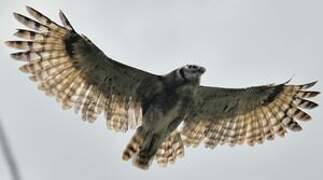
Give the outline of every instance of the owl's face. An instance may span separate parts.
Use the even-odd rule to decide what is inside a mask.
[[[195,65],[187,65],[183,67],[180,70],[180,74],[183,78],[184,79],[194,81],[194,80],[198,80],[200,77],[206,70],[204,67]]]

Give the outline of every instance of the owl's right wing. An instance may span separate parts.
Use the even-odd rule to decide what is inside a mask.
[[[116,131],[125,131],[130,127],[135,127],[141,123],[142,114],[141,95],[150,89],[153,84],[159,81],[159,76],[122,64],[109,58],[86,37],[75,32],[73,28],[63,13],[59,13],[64,26],[60,26],[42,14],[31,7],[27,7],[27,12],[37,20],[32,19],[14,12],[14,16],[19,22],[35,31],[20,29],[15,33],[15,35],[28,41],[7,41],[6,44],[11,47],[26,51],[11,54],[14,59],[26,62],[19,70],[31,74],[30,79],[38,83],[38,88],[44,91],[47,95],[56,97],[56,100],[61,103],[64,109],[75,108],[76,112],[81,112],[83,120],[93,122],[101,112],[105,113],[107,120],[107,126]]]
[[[284,136],[288,129],[294,131],[298,131],[302,129],[296,120],[307,121],[312,117],[300,109],[312,109],[318,106],[318,104],[307,99],[316,96],[319,92],[306,90],[315,85],[315,82],[303,85],[289,85],[285,83],[277,85],[270,85],[236,89],[213,87],[200,86],[197,91],[196,96],[196,103],[192,110],[192,114],[184,120],[184,125],[182,133],[186,145],[191,145],[195,146],[202,142],[208,147],[213,148],[218,144],[227,144],[232,145],[248,143],[249,145],[260,144],[266,140],[272,140],[275,135]]]

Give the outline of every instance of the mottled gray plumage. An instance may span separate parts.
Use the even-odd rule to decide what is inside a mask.
[[[218,144],[223,144],[227,143],[231,145],[247,143],[251,145],[273,139],[275,134],[282,136],[288,131],[285,130],[300,131],[301,127],[296,120],[309,120],[310,116],[299,108],[314,109],[318,104],[305,99],[317,96],[319,92],[305,90],[313,86],[316,82],[303,85],[291,85],[283,84],[254,87],[243,89],[231,89],[200,86],[200,77],[205,71],[204,67],[193,65],[187,65],[177,69],[165,75],[156,75],[123,64],[108,57],[85,36],[77,33],[62,12],[59,13],[63,26],[57,24],[31,7],[26,9],[35,20],[19,14],[13,13],[17,20],[35,31],[20,29],[14,35],[28,41],[6,41],[7,46],[26,51],[11,54],[14,59],[26,62],[19,70],[31,75],[30,79],[38,83],[38,88],[50,96],[54,96],[62,105],[65,110],[74,107],[75,111],[80,113],[84,121],[94,122],[103,111],[107,121],[107,127],[118,132],[124,132],[131,128],[137,128],[136,132],[124,151],[122,158],[126,160],[133,159],[134,165],[143,169],[147,169],[154,158],[163,166],[175,162],[176,158],[184,156],[184,144],[196,146],[202,142],[208,147],[214,148]],[[183,122],[183,129],[177,128]]]

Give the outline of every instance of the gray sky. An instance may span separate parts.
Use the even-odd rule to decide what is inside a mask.
[[[205,85],[232,87],[241,87],[284,82],[293,76],[293,83],[304,83],[315,80],[321,81],[314,89],[322,91],[323,75],[323,35],[322,12],[323,0],[215,0],[211,1],[203,0],[173,0],[153,1],[143,0],[69,1],[62,0],[50,1],[26,1],[0,0],[0,19],[1,25],[0,42],[14,38],[12,35],[15,29],[23,26],[17,23],[12,16],[13,11],[27,14],[24,8],[25,4],[32,6],[57,21],[59,8],[63,10],[76,30],[86,35],[110,56],[122,62],[151,72],[164,74],[179,66],[189,63],[204,65],[208,69],[201,82]],[[0,43],[0,82],[2,82],[0,97],[0,113],[25,180],[44,180],[71,179],[84,180],[93,179],[97,180],[114,179],[192,179],[201,178],[224,179],[305,179],[323,179],[323,161],[322,120],[323,112],[321,107],[310,112],[314,121],[302,123],[304,130],[299,133],[288,133],[284,139],[278,138],[274,141],[253,147],[243,146],[230,147],[221,145],[214,150],[203,149],[203,146],[195,149],[186,149],[185,157],[167,168],[160,168],[155,163],[149,171],[142,171],[132,167],[131,163],[122,161],[121,154],[133,132],[129,131],[126,135],[112,133],[105,128],[104,118],[100,117],[96,123],[90,124],[82,122],[80,117],[72,111],[63,111],[53,98],[46,97],[26,76],[17,70],[20,64],[12,60],[8,54],[12,51]],[[0,180],[9,178],[0,155]],[[315,99],[318,103],[323,104],[320,97]]]

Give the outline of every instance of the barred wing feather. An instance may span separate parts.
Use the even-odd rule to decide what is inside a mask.
[[[300,131],[302,128],[297,121],[307,121],[311,119],[310,115],[300,109],[312,109],[318,106],[318,104],[306,99],[314,97],[320,92],[306,90],[315,85],[315,82],[303,85],[287,85],[287,83],[277,85],[261,86],[242,89],[231,89],[211,87],[205,87],[201,86],[198,90],[196,97],[197,103],[190,118],[184,121],[184,126],[182,132],[184,139],[184,143],[189,146],[196,146],[204,141],[206,147],[213,148],[218,144],[228,144],[232,146],[246,143],[250,145],[261,144],[266,140],[270,140],[274,139],[275,135],[284,136],[288,130],[295,131]]]
[[[24,41],[7,41],[5,45],[25,51],[14,53],[11,56],[15,59],[26,63],[20,67],[20,71],[30,74],[30,79],[38,83],[38,88],[44,91],[47,95],[56,97],[57,101],[61,103],[64,109],[75,108],[76,112],[81,112],[83,120],[93,122],[101,112],[105,113],[107,120],[107,126],[113,130],[118,131],[125,131],[131,127],[135,127],[141,123],[142,114],[140,96],[138,96],[138,89],[144,81],[154,82],[158,76],[128,66],[115,61],[108,57],[87,38],[83,35],[77,34],[64,14],[60,10],[60,17],[64,26],[60,26],[33,8],[27,7],[29,13],[35,20],[17,13],[14,13],[15,18],[21,23],[32,30],[18,29],[15,35],[20,38],[25,39]]]

